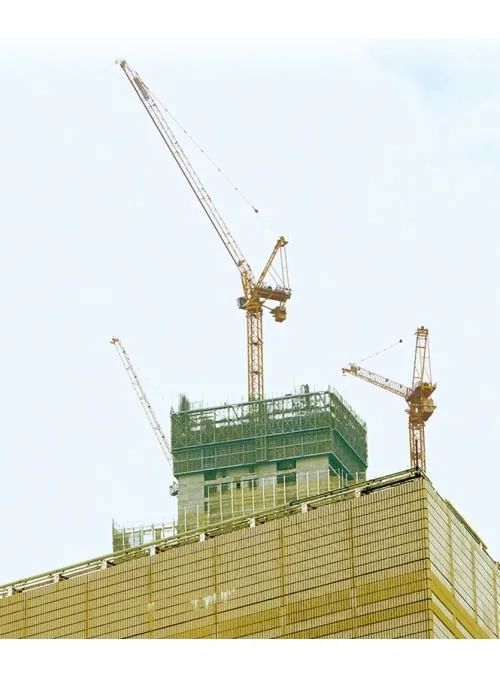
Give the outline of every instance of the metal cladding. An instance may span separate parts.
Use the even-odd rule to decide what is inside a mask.
[[[427,478],[419,470],[410,470],[325,494],[257,516],[133,549],[41,576],[0,587],[0,637],[21,638],[401,638],[467,637],[490,638],[499,636],[500,606],[500,567],[488,555],[482,542],[452,507],[437,494]]]

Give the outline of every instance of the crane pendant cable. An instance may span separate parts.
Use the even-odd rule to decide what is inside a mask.
[[[212,159],[208,154],[197,142],[193,137],[172,114],[155,95],[155,99],[170,118],[178,127],[191,141],[201,154],[203,154],[217,171],[226,181],[241,197],[256,215],[259,211],[251,202]]]

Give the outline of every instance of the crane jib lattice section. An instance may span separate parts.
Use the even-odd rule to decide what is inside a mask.
[[[316,455],[332,454],[339,466],[350,472],[362,472],[366,470],[367,460],[366,425],[336,391],[329,389],[321,392],[305,392],[259,401],[225,405],[213,408],[192,408],[187,398],[182,396],[178,412],[171,411],[172,449],[175,475],[221,468]]]

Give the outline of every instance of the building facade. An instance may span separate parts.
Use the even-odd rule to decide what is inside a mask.
[[[500,617],[500,567],[488,554],[485,546],[454,508],[437,494],[429,480],[419,470],[410,470],[299,500],[250,518],[246,518],[119,552],[0,587],[0,638],[466,638],[498,638]]]

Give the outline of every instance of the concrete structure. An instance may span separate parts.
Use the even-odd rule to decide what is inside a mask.
[[[0,587],[0,637],[136,638],[311,638],[320,637],[343,638],[499,638],[500,608],[500,567],[487,553],[486,546],[449,503],[441,498],[421,471],[408,471],[328,492],[305,501],[299,500],[250,518],[244,516],[227,523],[106,556]]]

